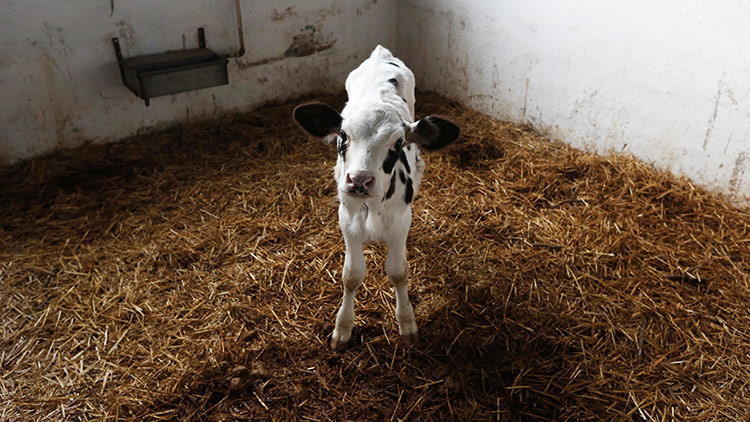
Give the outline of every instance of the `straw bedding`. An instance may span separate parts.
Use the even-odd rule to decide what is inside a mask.
[[[750,416],[750,214],[689,184],[623,155],[595,156],[547,140],[528,129],[496,121],[435,95],[418,96],[418,116],[434,112],[452,117],[464,128],[461,141],[444,152],[423,155],[428,164],[409,239],[411,289],[422,341],[408,348],[398,338],[392,293],[383,272],[384,247],[367,246],[368,277],[358,296],[354,343],[341,354],[326,346],[339,300],[343,246],[336,220],[335,187],[332,174],[336,148],[305,138],[289,118],[294,103],[270,105],[255,111],[136,136],[120,143],[65,151],[0,170],[0,307],[2,330],[0,353],[0,419],[7,420],[454,420],[747,420]],[[341,106],[341,95],[322,99]]]

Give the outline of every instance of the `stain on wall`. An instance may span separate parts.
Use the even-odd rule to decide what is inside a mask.
[[[737,155],[734,164],[731,176],[729,180],[730,189],[735,192],[741,191],[742,185],[745,179],[745,174],[748,167],[747,157],[746,153],[742,152]]]
[[[289,57],[299,57],[306,56],[329,49],[334,45],[336,41],[331,35],[325,36],[320,33],[315,26],[308,25],[299,33],[293,36],[291,46],[284,52],[284,56]]]
[[[306,25],[303,29],[291,36],[291,43],[285,51],[279,54],[259,60],[251,61],[242,61],[238,62],[239,69],[243,70],[255,66],[263,65],[283,60],[290,57],[301,57],[308,56],[331,49],[336,43],[336,39],[334,39],[332,34],[322,34],[315,25]]]
[[[279,12],[278,9],[273,9],[271,19],[275,21],[279,21],[284,20],[291,17],[298,16],[294,6],[290,6],[285,8],[282,12]]]

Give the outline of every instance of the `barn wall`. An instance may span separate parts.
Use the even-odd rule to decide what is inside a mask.
[[[625,151],[747,205],[750,188],[750,58],[745,50],[750,6],[740,1],[701,2],[672,0],[655,5],[641,1],[612,3],[593,0],[524,2],[466,0],[458,3],[445,0],[338,0],[280,1],[241,0],[247,53],[244,57],[230,60],[230,85],[154,99],[148,108],[122,85],[110,39],[119,36],[125,57],[197,46],[196,27],[205,26],[209,48],[225,54],[237,48],[234,0],[79,1],[9,0],[0,3],[0,164],[83,143],[114,140],[142,130],[191,119],[203,118],[313,91],[340,89],[347,74],[379,43],[392,47],[417,73],[419,88],[436,90],[471,107],[506,120],[529,124],[548,136],[595,152]]]
[[[129,1],[107,0],[5,0],[0,5],[0,165],[47,152],[56,148],[76,146],[88,141],[99,142],[118,139],[143,129],[191,119],[208,117],[230,110],[250,108],[263,102],[320,90],[342,89],[345,76],[379,43],[390,45],[395,43],[395,0],[371,0],[241,1],[246,51],[245,57],[230,60],[230,85],[153,99],[149,107],[127,90],[121,81],[111,40],[113,36],[120,37],[124,57],[197,47],[197,27],[205,27],[208,47],[222,54],[235,51],[238,47],[234,0]]]
[[[602,2],[597,0],[495,1],[404,0],[397,3],[399,53],[414,70],[421,89],[434,89],[473,108],[510,121],[529,124],[550,137],[596,152],[624,151],[680,175],[686,175],[699,184],[747,205],[750,185],[750,55],[747,50],[750,3],[739,1]]]

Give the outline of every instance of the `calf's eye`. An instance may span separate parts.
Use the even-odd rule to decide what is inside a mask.
[[[398,140],[393,143],[390,149],[390,150],[395,151],[400,150],[403,145],[403,138],[399,138]]]
[[[340,156],[345,160],[346,160],[346,153],[349,145],[348,138],[344,130],[340,131],[340,136],[338,140],[337,141],[337,148]]]

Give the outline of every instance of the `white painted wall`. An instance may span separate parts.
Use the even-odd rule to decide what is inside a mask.
[[[154,99],[148,108],[122,85],[110,39],[119,36],[126,57],[197,45],[196,27],[205,26],[209,48],[225,54],[237,48],[233,0],[111,0],[1,0],[0,5],[0,164],[91,141],[117,140],[137,131],[238,109],[248,109],[266,101],[316,91],[341,89],[346,75],[379,43],[389,46],[416,72],[418,88],[435,90],[498,118],[529,124],[549,136],[596,152],[623,151],[693,180],[742,204],[750,204],[750,52],[750,4],[737,0],[644,1],[606,2],[595,0],[541,0],[530,2],[503,0],[307,0],[241,0],[247,55],[230,63],[230,85]],[[319,50],[303,57],[285,56],[295,37],[308,37]]]
[[[315,91],[342,89],[346,75],[379,43],[395,45],[395,0],[307,0],[303,2],[287,0],[241,0],[246,50],[244,58],[230,60],[229,85],[153,99],[149,108],[122,84],[111,40],[113,36],[120,37],[124,57],[197,47],[197,27],[205,27],[208,47],[220,53],[228,53],[237,49],[234,0],[76,0],[1,0],[0,5],[0,164],[16,161],[63,147],[77,146],[87,141],[102,142],[120,139],[141,130],[238,109],[248,109],[263,102]],[[299,35],[308,39],[319,50],[303,57],[288,57],[284,54]]]
[[[723,193],[739,204],[750,204],[750,29],[750,3],[737,0],[672,0],[658,1],[542,0],[529,2],[506,0],[406,0],[398,2],[398,53],[416,73],[418,88],[435,90],[476,109],[507,120],[529,124],[550,137],[596,152],[623,151],[680,175],[686,175],[704,187]]]

